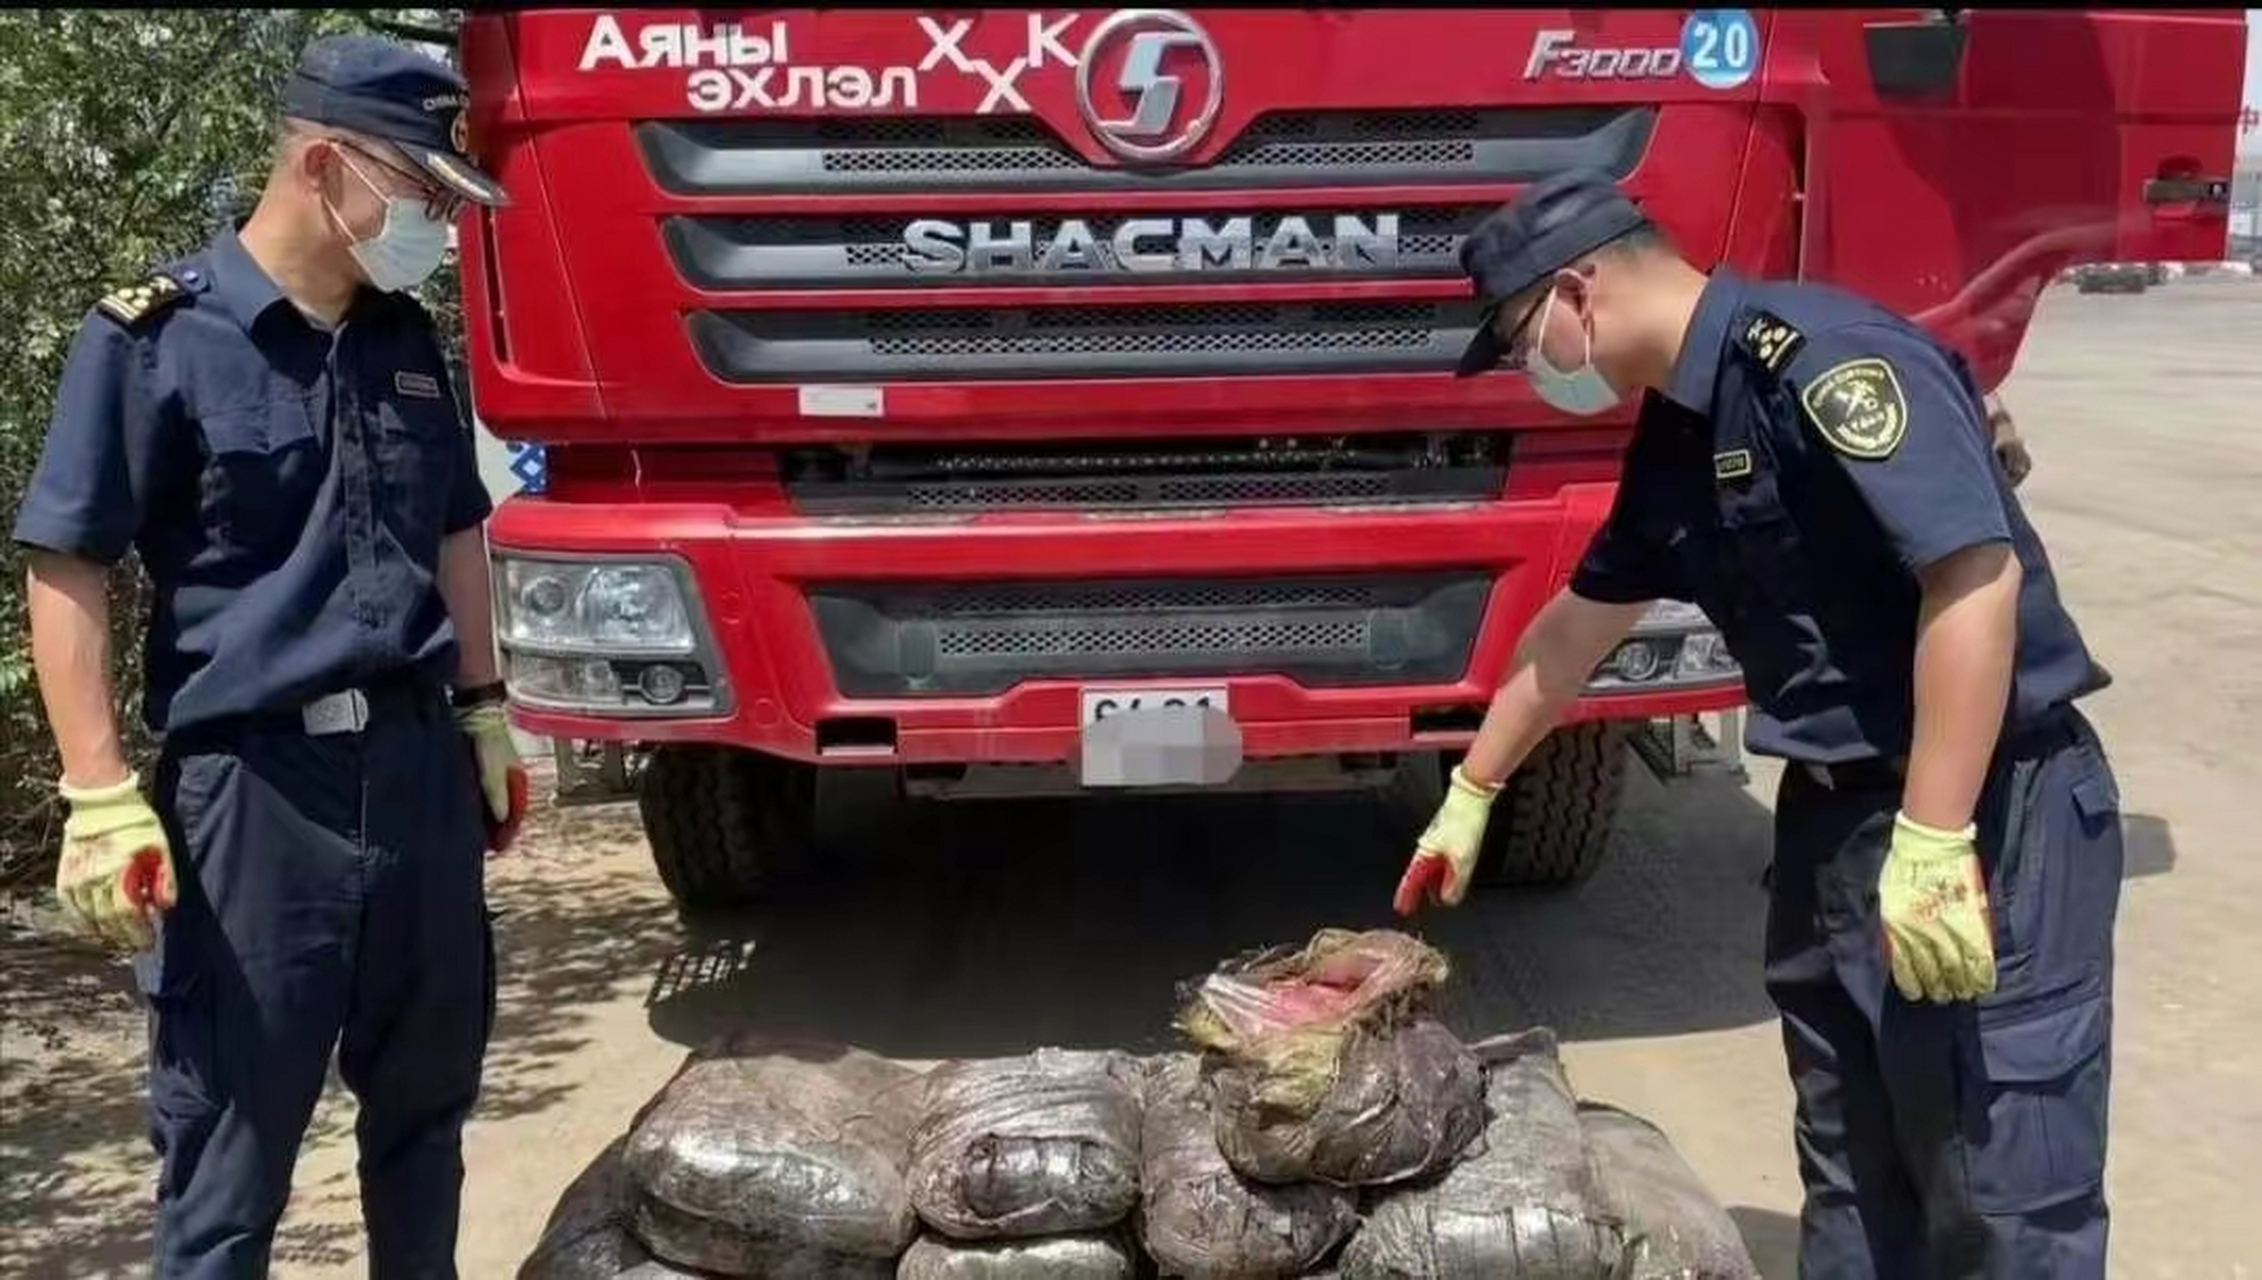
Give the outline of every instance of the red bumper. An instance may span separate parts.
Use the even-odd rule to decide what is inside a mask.
[[[1250,758],[1459,746],[1469,739],[1467,714],[1482,709],[1502,677],[1519,633],[1565,577],[1608,509],[1613,485],[1581,483],[1546,499],[1470,505],[1459,509],[1265,510],[1133,519],[1000,515],[918,523],[750,516],[723,505],[580,504],[521,497],[502,504],[489,531],[495,554],[666,555],[688,564],[727,683],[727,708],[702,718],[625,718],[514,706],[513,720],[529,732],[573,739],[730,743],[800,760],[848,763],[1066,762],[1078,752],[1081,689],[1088,687],[1226,688]],[[1277,675],[1031,678],[990,696],[844,697],[806,593],[818,585],[995,583],[1147,577],[1244,579],[1272,575],[1433,573],[1442,570],[1480,571],[1492,581],[1466,665],[1456,680],[1315,689]],[[1733,686],[1588,698],[1572,714],[1580,719],[1666,716],[1739,706],[1743,690]],[[820,725],[842,719],[893,726],[893,750],[864,746],[821,749]]]

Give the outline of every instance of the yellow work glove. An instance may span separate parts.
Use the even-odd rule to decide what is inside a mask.
[[[500,854],[513,843],[529,803],[529,780],[500,702],[485,702],[456,712],[457,723],[471,743],[486,810],[489,849]]]
[[[169,840],[158,817],[140,793],[138,776],[131,774],[111,786],[81,789],[64,782],[58,791],[70,807],[55,882],[57,894],[73,927],[86,936],[133,952],[153,946],[155,919],[177,901],[177,882]]]
[[[1396,894],[1393,906],[1400,916],[1410,916],[1420,909],[1425,897],[1449,906],[1458,905],[1466,895],[1493,804],[1500,788],[1471,780],[1458,764],[1450,773],[1448,788],[1442,804],[1421,837]]]
[[[1988,897],[1971,827],[1954,833],[1925,826],[1897,814],[1890,849],[1879,880],[1880,909],[1893,982],[1905,999],[1942,1003],[1979,998],[1995,989],[1996,971]]]

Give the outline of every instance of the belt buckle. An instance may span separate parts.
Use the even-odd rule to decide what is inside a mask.
[[[369,716],[368,699],[360,689],[349,689],[319,698],[305,705],[301,711],[304,730],[310,736],[324,736],[342,733],[358,733],[366,727]]]

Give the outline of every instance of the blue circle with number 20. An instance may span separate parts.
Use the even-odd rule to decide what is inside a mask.
[[[1715,90],[1733,89],[1747,82],[1757,70],[1760,50],[1758,26],[1748,10],[1692,10],[1684,25],[1681,38],[1682,65],[1698,83]]]

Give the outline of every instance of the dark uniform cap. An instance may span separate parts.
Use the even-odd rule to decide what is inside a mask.
[[[481,205],[499,205],[508,202],[501,186],[475,166],[468,155],[468,89],[460,75],[444,64],[393,41],[366,35],[342,35],[321,38],[308,46],[286,88],[283,107],[288,116],[345,129],[392,143],[448,188]]]
[[[1502,343],[1494,331],[1495,314],[1507,300],[1604,245],[1649,225],[1641,210],[1607,177],[1594,171],[1572,170],[1552,175],[1532,185],[1478,225],[1461,245],[1458,258],[1482,303],[1479,326],[1456,369],[1456,377],[1467,378],[1496,367],[1502,356]]]

